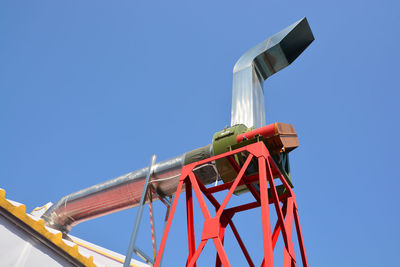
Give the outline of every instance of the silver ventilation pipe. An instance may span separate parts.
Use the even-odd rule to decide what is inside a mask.
[[[238,61],[234,68],[232,107],[232,116],[231,125],[244,124],[249,127],[253,126],[257,128],[265,125],[265,114],[263,88],[263,83],[265,79],[293,62],[314,39],[306,19],[304,18],[246,52]],[[139,204],[149,166],[126,174],[113,179],[90,187],[64,197],[46,211],[43,217],[47,225],[67,233],[75,225],[82,222],[122,210],[137,206]],[[151,182],[157,193],[162,196],[170,196],[174,194],[178,184],[182,166],[194,162],[211,157],[213,149],[211,144],[165,161],[153,165],[153,172],[151,176]],[[204,184],[214,183],[218,176],[216,167],[211,163],[196,170],[195,173]]]
[[[264,99],[263,84],[266,79],[292,63],[308,46],[314,39],[313,35],[306,18],[303,18],[249,50],[239,58],[234,67],[233,74],[232,106],[231,115],[231,126],[238,124],[243,124],[249,127],[260,128],[266,124]]]

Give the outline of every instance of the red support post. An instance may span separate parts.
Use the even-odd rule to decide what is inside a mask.
[[[172,222],[172,221],[176,208],[182,188],[184,181],[184,179],[180,179],[180,181],[177,188],[176,195],[173,202],[172,208],[171,208],[166,227],[165,228],[160,246],[159,250],[157,254],[156,261],[154,266],[160,266],[161,261],[162,257],[165,247],[168,235]]]
[[[308,263],[305,250],[303,238],[301,230],[300,224],[297,207],[296,201],[294,201],[294,216],[297,234],[298,238],[299,246],[301,254],[303,265],[304,267],[308,267],[309,266]]]
[[[217,251],[216,258],[216,267],[231,267],[230,263],[224,247],[225,228],[229,225],[250,267],[255,266],[251,257],[233,222],[233,217],[237,213],[255,208],[261,207],[262,239],[264,258],[260,266],[270,267],[274,266],[273,253],[278,238],[281,232],[284,242],[283,267],[296,267],[296,262],[293,244],[293,219],[295,224],[303,267],[308,267],[300,225],[295,196],[292,190],[262,142],[258,142],[199,162],[192,163],[183,167],[182,172],[171,211],[156,260],[154,267],[159,266],[179,197],[185,182],[188,238],[188,254],[186,267],[194,267],[204,247],[209,240],[213,242]],[[198,178],[193,171],[197,166],[226,157],[239,175],[231,182],[208,188]],[[247,185],[255,200],[238,206],[227,208],[228,202],[238,186],[243,184]],[[193,190],[205,219],[200,243],[196,249],[194,229],[193,204]],[[253,160],[258,160],[258,175],[246,176],[245,171]],[[249,154],[243,166],[239,166],[232,156],[246,150]],[[270,222],[270,204],[274,205],[278,219],[272,234]],[[275,186],[274,177],[278,178],[286,189],[287,193],[279,195]],[[229,190],[221,204],[212,194],[223,191]],[[212,218],[210,214],[204,196],[214,207],[217,213]],[[260,191],[255,190],[254,181],[259,183]]]
[[[285,249],[284,251],[284,255],[283,266],[288,267],[295,266],[295,257],[292,239],[292,235],[293,217],[293,202],[292,198],[288,198],[287,202],[286,211],[286,216],[285,229],[286,231],[289,250],[289,254]]]
[[[188,264],[190,258],[192,258],[195,252],[195,240],[194,225],[193,208],[192,187],[190,182],[185,182],[186,200],[187,218],[188,238],[189,254],[187,264]]]
[[[275,225],[274,232],[273,230],[272,238],[273,248],[275,248],[276,243],[278,239],[281,228],[280,230],[280,226],[278,220],[277,223]],[[284,218],[286,215],[286,208],[287,210],[286,205],[287,201],[285,201],[282,207],[283,213]]]
[[[262,267],[274,267],[273,258],[273,252],[271,236],[270,221],[269,211],[268,190],[267,180],[266,167],[266,162],[262,157],[258,158],[259,167],[259,171],[260,181],[259,180],[260,188],[261,205],[262,225],[263,235],[264,257],[264,263]]]

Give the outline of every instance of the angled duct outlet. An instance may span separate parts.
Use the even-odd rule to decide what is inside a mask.
[[[266,124],[265,116],[264,95],[263,90],[263,83],[267,78],[289,65],[310,45],[314,38],[306,18],[303,18],[249,50],[244,54],[241,57],[234,66],[233,75],[232,107],[231,116],[231,126],[238,124],[244,124],[248,127],[260,128]]]

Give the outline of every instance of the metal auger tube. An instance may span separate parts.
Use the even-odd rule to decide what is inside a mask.
[[[69,232],[72,227],[82,222],[139,205],[146,176],[149,166],[139,170],[131,172],[102,183],[98,184],[68,195],[62,198],[49,209],[42,217],[48,226],[64,232]],[[207,146],[194,150],[173,158],[157,163],[153,167],[153,172],[151,176],[151,182],[156,192],[162,196],[170,196],[174,194],[178,184],[183,165],[189,163],[211,157],[211,144]],[[205,183],[215,182],[216,172],[214,167],[208,165],[198,170],[199,177]]]

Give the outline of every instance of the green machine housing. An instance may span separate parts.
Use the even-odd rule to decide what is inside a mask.
[[[288,153],[299,146],[298,138],[293,125],[277,122],[257,129],[249,128],[242,124],[238,124],[220,131],[214,134],[212,146],[214,156],[257,142],[263,142],[266,146],[275,162],[291,187],[293,186],[290,175],[290,169]],[[226,158],[216,160],[216,167],[221,178],[225,183],[230,182],[237,177],[237,172]],[[246,175],[253,175],[257,173],[257,169],[258,162],[254,158],[246,171]],[[247,157],[246,152],[242,152],[234,155],[235,161],[242,167]],[[236,195],[249,191],[245,185],[241,185],[235,192]],[[285,193],[285,188],[281,185],[277,187],[279,194]],[[258,188],[258,184],[254,185]]]

